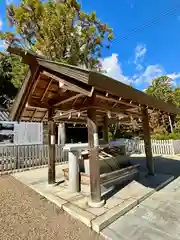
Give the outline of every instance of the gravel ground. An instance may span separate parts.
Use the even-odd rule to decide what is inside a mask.
[[[89,240],[91,239],[96,240],[100,240],[99,236],[77,220],[73,219],[55,205],[51,203],[26,186],[19,182],[11,176],[0,177],[0,240],[17,240],[21,239],[25,240],[29,239],[38,240],[59,240],[63,239],[68,240]]]

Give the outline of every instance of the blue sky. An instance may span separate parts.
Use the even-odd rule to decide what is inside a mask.
[[[114,0],[109,1],[107,0],[80,0],[81,3],[84,10],[88,12],[95,11],[102,22],[109,24],[114,30],[115,37],[110,50],[103,50],[102,65],[107,72],[108,75],[126,83],[133,83],[134,86],[139,89],[145,89],[151,83],[152,79],[158,76],[166,74],[173,78],[175,84],[180,84],[180,12],[180,4],[179,0]],[[0,28],[4,30],[7,29],[5,17],[5,0],[0,0]],[[148,23],[153,19],[172,10],[173,9],[177,9],[177,10],[152,24],[146,27],[133,32],[132,30],[137,29],[144,24]],[[17,0],[7,0],[12,2]]]

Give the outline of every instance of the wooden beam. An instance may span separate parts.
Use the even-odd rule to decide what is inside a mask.
[[[34,82],[39,73],[39,68],[38,63],[37,65],[35,60],[35,64],[32,66],[31,67],[28,73],[25,78],[20,91],[17,96],[14,103],[13,104],[12,109],[11,107],[10,118],[13,120],[19,121],[20,120],[26,104],[27,102],[28,97],[32,88],[34,84]]]
[[[90,96],[92,93],[92,89],[91,87],[90,91],[85,89],[86,88],[81,87],[77,85],[76,85],[75,81],[68,81],[57,76],[46,71],[43,71],[43,74],[57,81],[63,83],[61,84],[65,84],[60,87],[68,90],[72,90],[72,91],[81,93],[85,95]],[[77,83],[78,85],[78,82]]]
[[[47,108],[39,107],[32,106],[27,104],[26,107],[25,111],[26,110],[30,110],[28,109],[35,110],[36,108],[37,112],[39,110],[40,111],[45,110],[46,112]]]
[[[48,141],[49,151],[48,168],[48,184],[54,184],[55,182],[55,128],[55,123],[52,119],[53,115],[53,109],[49,109],[48,114],[48,134],[49,134],[48,138],[49,142]]]
[[[74,124],[72,123],[82,124],[86,124],[87,120],[86,122],[86,119],[70,119],[65,118],[61,119],[58,119],[57,122],[71,123]]]
[[[44,115],[41,121],[43,122],[46,117],[47,114],[48,116],[48,110],[47,110]]]
[[[77,118],[79,118],[78,115],[78,113],[82,114],[82,113],[86,112],[86,109],[79,109],[79,111],[75,110],[64,111],[64,112],[60,114],[58,111],[55,116],[54,115],[53,119],[58,119],[66,117],[70,114],[77,114]]]
[[[35,80],[30,91],[30,93],[27,98],[27,102],[26,103],[28,104],[30,100],[31,99],[33,94],[35,90],[37,85],[39,82],[41,75],[42,74],[39,74],[37,80],[35,77]],[[30,64],[30,68],[32,68],[32,72],[34,70],[34,66],[32,63],[32,67]],[[38,100],[38,107],[40,108],[43,106],[39,105],[40,103]]]
[[[87,112],[88,118],[87,117],[88,133],[88,137],[89,153],[89,157],[90,177],[90,181],[91,197],[91,201],[94,202],[99,202],[101,201],[101,197],[100,178],[100,173],[99,158],[98,139],[98,134],[96,118],[96,110],[92,108],[89,108]],[[95,95],[94,93],[91,99],[91,104],[93,107],[93,105],[95,101]]]
[[[107,104],[106,103],[102,104],[104,103],[99,104],[95,102],[93,106],[91,106],[90,99],[88,99],[84,105],[83,103],[83,105],[79,103],[74,105],[70,104],[64,104],[56,107],[58,110],[63,111],[74,110],[79,111],[81,109],[88,109],[89,107],[94,108],[96,108],[98,110],[104,110],[104,112],[110,111],[110,112],[115,114],[124,113],[127,115],[141,116],[142,115],[138,112],[135,112],[128,109],[128,110],[124,108],[120,107],[117,107],[113,108]],[[55,107],[54,104],[53,107]]]
[[[117,107],[113,108],[105,104],[99,105],[94,104],[96,105],[92,106],[92,107],[97,109],[97,111],[101,110],[101,111],[105,110],[103,111],[106,112],[108,111],[112,113],[113,114],[117,114],[122,113],[127,115],[131,115],[140,116],[141,114],[137,112],[137,113],[130,110],[127,110],[120,107]],[[87,107],[88,109],[88,106]]]
[[[48,84],[48,85],[45,90],[42,97],[41,96],[41,100],[42,102],[47,92],[48,91],[51,84],[53,80],[51,79]]]
[[[32,122],[33,120],[33,119],[37,111],[37,109],[35,109],[32,115],[31,120]]]
[[[95,72],[90,72],[89,80],[89,84],[93,86],[97,89],[100,89],[101,91],[108,92],[115,96],[122,97],[123,99],[127,99],[131,100],[136,103],[139,104],[145,105],[151,108],[159,109],[166,112],[174,114],[180,114],[180,108],[179,108],[174,105],[155,98],[151,96],[150,96],[145,93],[127,85],[119,81],[116,81],[106,76],[94,71]]]
[[[145,151],[146,155],[147,167],[150,175],[154,175],[154,166],[152,154],[151,141],[149,125],[149,120],[148,111],[146,106],[144,106],[141,108],[142,116],[142,121],[144,137]]]
[[[132,107],[136,107],[137,109],[138,106],[139,105],[128,102],[124,101],[120,98],[111,97],[107,97],[100,93],[98,93],[97,96],[97,98],[107,101],[108,101],[121,104]]]
[[[28,106],[40,108],[38,109],[42,108],[40,109],[48,109],[52,108],[51,105],[48,104],[48,103],[40,101],[41,100],[37,100],[37,99],[32,97],[29,101],[28,104]]]
[[[76,95],[66,99],[57,103],[53,105],[53,107],[57,107],[61,105],[71,101],[74,100],[75,100],[80,97],[84,96],[84,94],[76,94]]]

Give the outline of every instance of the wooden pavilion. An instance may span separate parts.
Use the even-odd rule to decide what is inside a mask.
[[[150,174],[154,175],[154,167],[151,149],[151,144],[149,126],[149,119],[148,114],[155,109],[159,111],[166,112],[173,115],[180,114],[180,109],[173,105],[154,98],[129,86],[97,72],[76,67],[47,60],[30,52],[26,53],[20,49],[8,47],[8,51],[15,54],[22,56],[23,62],[29,65],[29,71],[27,75],[12,107],[10,115],[13,121],[34,121],[38,122],[48,121],[49,127],[49,153],[48,176],[48,182],[51,184],[55,182],[55,144],[54,139],[56,122],[72,122],[83,123],[87,122],[88,132],[88,141],[90,156],[90,178],[91,200],[98,203],[101,199],[100,180],[98,153],[98,138],[97,131],[98,125],[104,125],[104,139],[108,142],[108,122],[117,121],[127,121],[133,118],[141,119],[144,135],[146,157],[148,170]]]

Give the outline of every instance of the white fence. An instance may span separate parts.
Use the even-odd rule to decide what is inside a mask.
[[[180,153],[180,140],[179,143],[176,143],[176,140],[153,140],[151,141],[152,153],[155,155],[172,155]],[[143,154],[145,153],[144,142],[144,141],[140,140],[142,141],[138,141],[136,145],[136,152],[142,153]],[[175,146],[176,144],[176,148],[175,150]]]
[[[10,145],[8,146],[0,146],[0,170],[1,172],[5,171],[9,171],[17,169],[23,169],[27,168],[40,166],[47,165],[48,163],[49,154],[48,149],[48,145]],[[68,158],[67,153],[62,151],[62,146],[60,145],[56,145],[56,163],[63,163],[67,162]]]
[[[169,155],[180,154],[180,140],[151,140],[152,152],[155,155]],[[121,139],[118,139],[118,140],[110,142],[110,143],[112,146],[125,145],[126,147],[126,151],[132,153],[138,153],[143,154],[145,153],[144,142],[143,140],[122,139]]]

